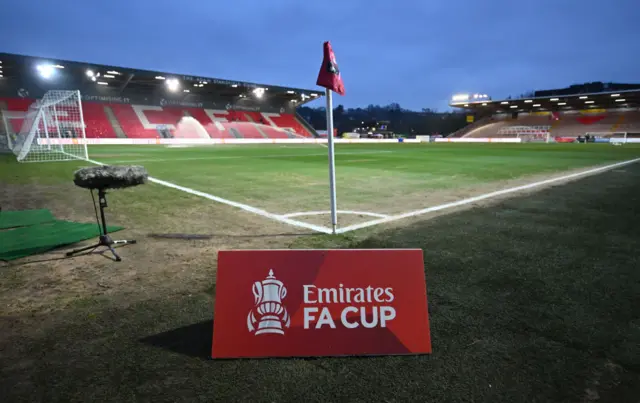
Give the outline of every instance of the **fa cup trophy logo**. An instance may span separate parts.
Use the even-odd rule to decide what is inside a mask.
[[[252,289],[255,299],[255,306],[249,313],[247,317],[247,325],[249,332],[255,332],[255,335],[271,333],[278,334],[284,334],[284,327],[289,328],[290,324],[290,317],[285,307],[283,306],[282,301],[287,296],[287,291],[282,282],[275,278],[273,270],[270,270],[266,279],[261,282],[255,282]]]

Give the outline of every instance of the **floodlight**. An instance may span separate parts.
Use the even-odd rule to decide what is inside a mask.
[[[621,95],[619,94],[611,94],[611,97],[618,97]]]
[[[550,101],[555,102],[559,101],[559,98],[551,98]]]
[[[252,91],[254,95],[258,98],[262,98],[263,94],[264,96],[265,89],[263,88],[257,87],[259,88],[256,88]]]
[[[107,71],[107,74],[120,75],[121,73],[111,70],[113,71]]]
[[[191,91],[187,89],[184,89],[183,92],[188,93]]]
[[[178,80],[174,78],[173,78],[166,80],[166,82],[167,86],[170,91],[174,92],[178,90],[180,85]]]
[[[588,99],[588,96],[580,96],[579,99]]]
[[[588,101],[585,101],[585,104],[591,104],[595,102],[592,100]]]
[[[115,78],[115,77],[114,75],[106,74],[102,76],[105,78]]]
[[[523,102],[527,103],[531,103],[534,101],[532,100],[526,100]]]
[[[566,105],[566,102],[560,102],[562,103],[558,103],[558,105],[562,106]]]
[[[513,105],[511,106],[509,107],[513,109],[517,108],[517,105]]]
[[[234,84],[230,87],[237,88],[238,86],[238,84]]]
[[[482,106],[487,106],[487,103],[482,103]]]
[[[320,95],[316,93],[312,93],[311,95],[312,97],[316,97]]]
[[[155,79],[161,80],[165,80],[165,77],[161,76],[155,76]]]
[[[295,92],[296,91],[288,90],[287,93],[290,94],[294,94]]]
[[[107,82],[103,82],[101,81],[96,83],[100,85],[105,85],[105,86],[109,84]]]
[[[47,79],[51,78],[53,76],[55,67],[49,64],[38,65],[37,69],[42,78]]]
[[[500,103],[503,105],[509,104],[509,102],[508,101],[504,101]]]
[[[615,102],[625,102],[626,100],[627,99],[620,98],[618,99],[616,99]]]
[[[94,76],[95,77],[91,77],[91,80],[94,82],[96,82],[96,77]]]
[[[540,104],[534,104],[533,107],[539,107],[542,105]]]
[[[86,75],[89,77],[94,77],[94,72],[92,70],[88,69],[86,72]]]

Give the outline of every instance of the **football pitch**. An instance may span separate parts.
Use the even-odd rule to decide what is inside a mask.
[[[325,234],[329,224],[327,149],[320,146],[225,146],[174,148],[159,146],[91,146],[88,155],[96,163],[144,165],[156,182],[109,193],[108,223],[126,227],[116,234],[139,243],[120,248],[123,262],[115,263],[98,254],[64,258],[65,249],[0,265],[0,388],[6,401],[84,402],[89,401],[201,401],[506,402],[637,402],[640,395],[640,253],[640,161],[640,147],[630,144],[618,147],[602,144],[338,144],[336,158],[340,235]],[[416,356],[240,360],[210,360],[217,251],[225,249],[266,249],[341,248],[418,248],[423,249],[433,354]],[[59,218],[91,223],[94,213],[88,192],[73,185],[73,171],[89,162],[16,163],[14,156],[0,156],[0,206],[5,210],[48,208]]]
[[[336,172],[339,232],[343,232],[432,212],[458,203],[462,205],[494,196],[495,191],[509,193],[532,184],[541,184],[575,174],[579,175],[587,169],[627,161],[640,156],[640,147],[631,145],[620,147],[597,144],[522,145],[470,144],[340,144],[336,146]],[[169,148],[165,146],[91,146],[89,150],[90,160],[106,164],[132,164],[145,166],[157,184],[173,187],[172,191],[158,190],[167,203],[180,192],[197,194],[215,202],[223,203],[269,219],[320,232],[330,232],[328,169],[327,149],[319,145],[274,145],[229,145],[201,147]],[[68,180],[75,163],[46,164],[47,180]],[[43,165],[21,164],[20,171],[33,171],[35,177],[42,175]]]

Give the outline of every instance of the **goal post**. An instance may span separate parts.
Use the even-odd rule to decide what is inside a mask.
[[[55,161],[84,160],[88,159],[85,128],[80,91],[67,91],[53,90],[46,93],[42,98],[31,105],[24,118],[21,128],[12,145],[12,150],[19,162],[46,162]]]

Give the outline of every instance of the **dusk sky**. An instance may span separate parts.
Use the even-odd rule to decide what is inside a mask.
[[[640,82],[640,6],[637,0],[544,0],[524,2],[501,0],[412,1],[342,0],[312,1],[290,0],[177,1],[161,0],[58,1],[44,0],[0,0],[0,51],[71,60],[313,89],[321,61],[323,40],[331,40],[348,94],[335,99],[335,103],[351,107],[397,102],[409,109],[431,108],[446,109],[451,94],[461,92],[482,92],[497,98],[536,89],[558,88],[587,81]]]

